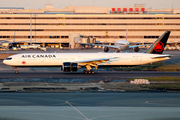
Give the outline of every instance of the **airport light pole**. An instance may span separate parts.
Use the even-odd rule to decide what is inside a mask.
[[[32,44],[32,13],[30,13],[30,44]]]
[[[14,41],[12,42],[15,42],[15,37],[16,31],[14,31]]]
[[[34,14],[35,20],[35,44],[36,42],[36,14]]]

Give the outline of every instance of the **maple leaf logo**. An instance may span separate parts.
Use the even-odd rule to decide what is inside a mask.
[[[162,42],[158,42],[156,43],[155,43],[153,47],[156,52],[160,52],[163,51],[164,47],[164,44]]]
[[[156,49],[162,49],[162,45],[159,44],[159,42],[156,46]]]
[[[23,60],[22,64],[26,64],[25,60],[24,62]]]

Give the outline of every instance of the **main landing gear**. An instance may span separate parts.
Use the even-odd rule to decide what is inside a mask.
[[[84,70],[83,73],[88,74],[93,74],[96,73],[92,70]]]
[[[88,74],[94,74],[95,73],[92,69],[90,64],[87,64],[86,66],[86,70],[83,71],[83,73]],[[96,68],[97,68],[97,67],[96,66]]]
[[[15,73],[18,74],[18,72],[17,67],[12,67],[15,69]]]

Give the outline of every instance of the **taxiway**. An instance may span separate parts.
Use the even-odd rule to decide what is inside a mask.
[[[169,120],[180,120],[180,97],[178,93],[0,93],[0,119],[7,120],[60,120],[58,119],[65,120],[109,120],[109,119],[113,120],[117,120],[121,119],[126,120]]]
[[[101,78],[102,79],[116,79],[114,78],[124,79],[144,77],[156,77],[165,76],[180,77],[180,72],[168,72],[146,71],[98,71],[94,74],[83,74],[82,72],[66,73],[65,73],[61,71],[41,72],[31,71],[23,72],[23,71],[16,74],[12,71],[13,72],[0,72],[0,79],[5,78],[39,78],[57,78],[76,79],[82,78],[97,79]]]

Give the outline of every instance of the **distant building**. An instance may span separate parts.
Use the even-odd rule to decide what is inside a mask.
[[[36,41],[39,43],[57,44],[62,43],[69,43],[69,33],[79,33],[86,36],[92,36],[96,38],[96,41],[103,43],[110,43],[114,42],[118,39],[125,39],[127,25],[128,27],[128,42],[142,42],[151,43],[155,41],[164,31],[172,31],[168,42],[172,42],[171,43],[180,41],[180,9],[146,9],[144,5],[135,5],[135,7],[122,7],[113,8],[109,7],[87,6],[66,6],[65,8],[57,9],[53,8],[53,4],[46,4],[44,9],[25,9],[21,7],[0,7],[0,40],[4,40],[9,39],[13,41],[15,36],[15,41],[31,40]]]

